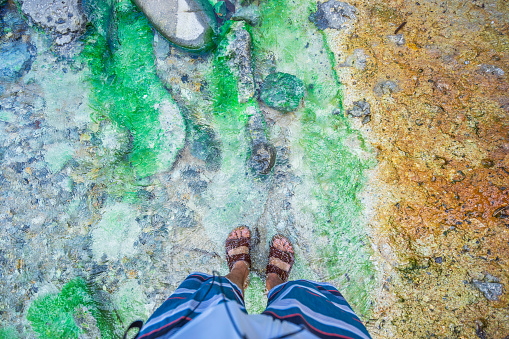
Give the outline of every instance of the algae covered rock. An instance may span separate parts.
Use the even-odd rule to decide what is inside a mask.
[[[287,112],[294,111],[299,105],[305,91],[303,82],[295,76],[290,74],[279,72],[268,75],[262,84],[261,89],[260,99],[268,106],[283,112]]]

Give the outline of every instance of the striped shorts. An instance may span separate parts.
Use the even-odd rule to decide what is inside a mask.
[[[365,327],[338,290],[330,284],[303,280],[295,280],[276,286],[269,292],[267,306],[263,314],[284,321],[288,321],[305,327],[312,333],[321,338],[371,338]],[[138,338],[143,339],[169,337],[187,323],[201,314],[205,309],[227,301],[233,301],[237,303],[243,312],[247,313],[241,291],[237,286],[224,277],[213,276],[201,273],[191,273],[177,289],[150,317],[140,331]]]

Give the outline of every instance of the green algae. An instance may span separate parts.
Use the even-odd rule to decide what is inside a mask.
[[[304,95],[304,85],[302,81],[293,75],[285,73],[277,72],[268,75],[264,80],[261,86],[261,90],[260,99],[270,107],[285,112],[295,111],[299,105]]]
[[[20,336],[18,332],[14,327],[10,326],[11,327],[5,327],[0,329],[0,339],[16,339],[20,338]]]
[[[340,115],[332,115],[333,110],[343,110],[342,103],[341,85],[338,81],[324,36],[308,21],[309,12],[315,8],[315,4],[293,1],[282,3],[274,0],[270,0],[259,5],[263,21],[259,27],[253,27],[254,55],[259,58],[268,53],[272,53],[276,60],[277,71],[295,74],[307,84],[307,94],[304,100],[304,107],[295,113],[300,120],[301,137],[294,141],[294,146],[305,151],[305,162],[311,175],[314,197],[305,197],[314,199],[317,203],[309,203],[308,209],[314,216],[316,230],[328,239],[328,244],[318,250],[328,270],[328,278],[342,284],[341,289],[355,308],[366,316],[371,304],[369,296],[372,289],[372,276],[374,269],[370,259],[369,242],[361,223],[362,206],[358,197],[365,179],[363,171],[373,165],[369,160],[363,160],[351,152],[345,141],[350,138],[360,138],[349,126],[347,119]]]
[[[117,338],[120,334],[115,327],[119,325],[119,320],[110,307],[107,307],[102,301],[98,301],[95,291],[82,278],[77,278],[64,285],[59,294],[50,294],[40,297],[31,303],[27,313],[27,318],[32,328],[39,338],[77,338],[81,335],[87,334],[75,323],[75,317],[80,309],[90,313],[95,320],[102,338]]]
[[[125,324],[129,324],[138,319],[147,319],[149,315],[147,308],[145,306],[149,303],[141,288],[137,280],[131,279],[120,286],[119,290],[115,292],[112,298],[122,322]]]
[[[246,288],[244,297],[246,310],[247,310],[249,314],[260,314],[264,311],[266,307],[266,303],[267,299],[260,297],[263,295],[265,288],[265,281],[251,273],[249,288]]]
[[[110,119],[117,129],[128,132],[130,143],[128,152],[123,156],[126,170],[116,174],[125,175],[133,174],[139,177],[145,177],[170,168],[185,140],[185,124],[171,98],[160,82],[155,71],[152,43],[153,34],[149,23],[130,1],[115,1],[111,10],[113,14],[108,14],[108,8],[104,4],[96,6],[96,27],[90,28],[81,57],[87,64],[90,73],[88,79],[92,86],[91,104],[94,110],[94,120]],[[161,108],[163,104],[174,106],[169,111],[174,116],[166,122],[161,121]],[[109,19],[109,24],[100,21]],[[107,35],[100,34],[107,31]],[[127,170],[132,166],[132,171]]]

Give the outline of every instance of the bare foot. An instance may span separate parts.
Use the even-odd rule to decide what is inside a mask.
[[[227,278],[238,286],[243,292],[246,287],[247,277],[248,279],[249,273],[250,263],[243,260],[239,260],[233,264],[233,267],[230,272],[226,277]],[[250,232],[248,228],[244,226],[235,229],[229,234],[228,239],[250,238]],[[228,256],[232,256],[240,254],[249,254],[249,247],[245,246],[241,246],[230,249],[227,253]]]
[[[283,252],[294,253],[293,248],[290,242],[286,238],[282,237],[278,237],[273,240],[272,246],[273,246]],[[266,288],[268,292],[274,287],[285,282],[275,273],[268,273],[266,280]],[[269,263],[281,269],[286,272],[289,272],[292,266],[292,264],[285,262],[278,258],[270,257],[269,259]]]

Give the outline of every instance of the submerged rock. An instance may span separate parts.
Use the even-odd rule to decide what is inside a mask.
[[[249,162],[250,167],[258,174],[268,174],[274,165],[276,157],[276,150],[273,145],[263,142],[254,145]]]
[[[190,50],[197,51],[205,50],[212,47],[214,44],[212,39],[214,35],[214,29],[216,25],[213,7],[207,2],[201,1],[198,3],[192,0],[173,0],[164,3],[158,0],[134,0],[135,4],[139,7],[153,25],[163,36],[176,45]]]
[[[30,45],[21,41],[15,41],[9,42],[0,45],[0,60],[2,60],[0,66],[0,80],[15,80],[23,75],[27,71],[30,69],[32,62],[32,58],[35,53],[33,53],[33,47]]]
[[[487,299],[491,301],[497,301],[502,294],[503,292],[503,286],[501,283],[491,282],[485,282],[477,280],[473,280],[473,285],[483,293],[486,298]]]
[[[365,54],[363,49],[355,49],[353,54],[347,57],[344,63],[338,65],[341,67],[354,67],[359,70],[363,70],[366,68],[367,62],[367,55]]]
[[[388,35],[387,37],[389,41],[399,46],[401,46],[405,44],[405,39],[403,34],[396,34],[394,35]]]
[[[278,72],[277,73],[273,73],[267,76],[261,86],[261,91],[260,98],[267,106],[283,112],[288,112],[296,110],[300,103],[304,95],[304,83],[294,75]]]
[[[506,73],[502,69],[496,66],[487,64],[483,64],[479,66],[479,71],[484,74],[489,75],[498,76],[496,77],[501,77]]]
[[[331,28],[339,30],[346,27],[346,23],[357,18],[355,14],[357,8],[347,3],[333,0],[329,0],[329,1],[321,3],[319,1],[317,11],[309,16],[309,20],[314,23],[318,29],[323,30],[327,28]]]
[[[232,29],[234,37],[228,47],[229,53],[232,57],[231,61],[234,65],[234,71],[238,76],[238,100],[242,103],[246,103],[254,97],[255,89],[252,64],[251,59],[251,36],[242,23],[237,23]]]
[[[363,124],[368,123],[371,119],[370,104],[364,100],[360,100],[353,103],[353,108],[349,110],[348,109],[347,114],[353,116],[351,117],[363,118],[362,122]]]
[[[42,28],[55,35],[55,43],[58,45],[64,45],[74,40],[84,32],[87,21],[82,9],[80,0],[48,0],[44,1],[34,0],[21,0],[21,9],[24,14],[30,18],[33,23]]]
[[[196,130],[193,134],[193,141],[190,148],[191,154],[195,157],[206,162],[207,168],[211,170],[215,170],[219,169],[221,162],[221,145],[214,132],[211,128],[205,127]]]
[[[386,81],[381,81],[376,84],[373,91],[374,91],[375,95],[380,96],[389,94],[394,93],[399,91],[399,87],[396,82],[389,80],[384,80]]]

